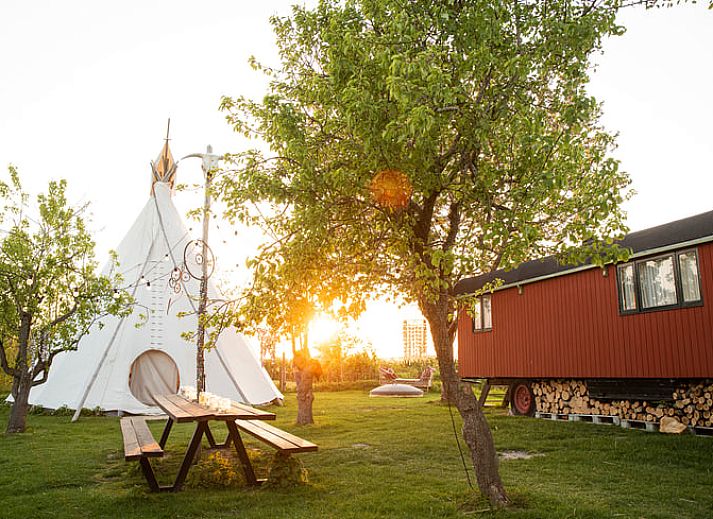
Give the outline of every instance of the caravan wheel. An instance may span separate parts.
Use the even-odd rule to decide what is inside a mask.
[[[535,409],[535,400],[529,382],[524,380],[520,380],[510,385],[510,401],[513,414],[518,415],[530,416],[534,415]]]

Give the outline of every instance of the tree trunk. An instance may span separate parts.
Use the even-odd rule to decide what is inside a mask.
[[[16,373],[13,379],[13,385],[12,389],[13,403],[8,424],[6,431],[8,434],[25,432],[26,427],[26,417],[28,410],[28,400],[30,391],[32,384],[32,378],[28,366],[29,365],[28,352],[30,336],[31,322],[31,315],[23,312],[21,316],[20,328],[18,340],[18,353],[15,368]]]
[[[291,336],[293,359],[293,375],[296,383],[298,410],[296,423],[300,425],[314,424],[312,405],[314,399],[313,388],[313,380],[315,374],[313,370],[314,365],[311,361],[308,346],[308,333],[306,328],[299,337],[300,341],[300,349],[297,348],[296,335],[293,330]]]
[[[313,402],[314,398],[313,389],[313,376],[311,372],[311,367],[308,362],[307,365],[301,369],[295,368],[293,373],[296,381],[298,410],[296,423],[300,425],[314,424],[313,411]]]
[[[441,403],[447,403],[449,402],[447,388],[446,384],[445,384],[442,379],[441,390]]]
[[[454,333],[449,331],[448,314],[448,303],[445,297],[436,302],[420,301],[419,305],[429,324],[437,355],[444,394],[456,407],[463,420],[463,437],[470,450],[477,482],[480,491],[489,501],[492,507],[502,507],[510,504],[499,474],[498,461],[491,431],[482,409],[470,385],[466,383],[461,382],[455,369],[453,358],[453,347]]]
[[[32,382],[26,371],[13,381],[12,396],[13,394],[13,403],[6,431],[7,434],[25,432],[26,426],[26,418],[28,410],[28,400]]]

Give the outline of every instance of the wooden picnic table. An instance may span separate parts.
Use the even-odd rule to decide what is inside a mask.
[[[204,435],[212,448],[228,448],[232,443],[241,462],[248,484],[253,485],[261,484],[256,477],[252,466],[235,421],[240,420],[275,420],[275,414],[232,401],[230,410],[222,411],[207,409],[200,405],[179,395],[154,396],[155,403],[167,414],[168,419],[159,442],[161,450],[165,447],[174,423],[196,422],[196,428],[190,441],[175,481],[173,485],[161,487],[157,483],[148,463],[150,474],[145,473],[147,479],[152,490],[171,491],[176,491],[180,490],[186,478],[191,465],[201,444]],[[225,422],[228,429],[227,439],[221,444],[217,444],[209,426],[210,421]]]

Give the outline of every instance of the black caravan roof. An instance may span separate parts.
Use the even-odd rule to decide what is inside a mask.
[[[662,252],[667,249],[699,240],[703,241],[707,238],[713,240],[713,210],[697,215],[628,234],[626,237],[616,243],[622,247],[631,249],[634,256],[641,256],[650,253]],[[500,270],[474,277],[460,280],[455,287],[455,294],[465,294],[475,292],[490,282],[499,279],[503,281],[503,286],[513,285],[535,281],[540,278],[561,275],[573,270],[579,270],[590,265],[561,265],[555,256],[549,256],[542,259],[529,261],[510,271]]]

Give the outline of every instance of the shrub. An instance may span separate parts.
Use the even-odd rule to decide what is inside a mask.
[[[241,468],[229,457],[224,455],[220,452],[216,451],[200,461],[191,471],[190,476],[190,483],[194,486],[206,488],[215,487],[235,487],[245,485],[245,479]]]
[[[266,486],[273,487],[289,487],[308,483],[308,474],[301,461],[297,458],[277,451],[273,457]]]

